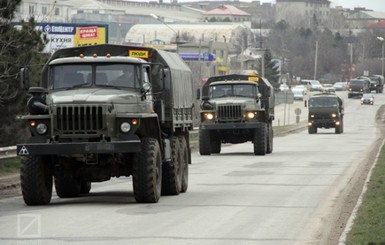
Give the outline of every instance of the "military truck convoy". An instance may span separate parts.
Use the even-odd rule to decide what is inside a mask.
[[[348,90],[348,98],[359,97],[363,97],[361,96],[365,93],[369,93],[371,92],[370,83],[370,79],[366,77],[359,77],[350,80]]]
[[[22,72],[22,83],[32,96],[28,102],[29,114],[20,117],[29,127],[31,135],[27,143],[16,146],[18,154],[23,157],[21,169],[21,188],[24,201],[28,205],[44,205],[51,201],[53,182],[58,196],[62,198],[73,197],[90,192],[92,182],[107,181],[113,177],[132,176],[134,197],[139,203],[157,203],[161,195],[177,195],[182,192],[186,192],[188,187],[188,165],[191,161],[189,138],[189,131],[193,129],[193,93],[192,72],[177,54],[151,48],[106,44],[63,49],[59,50],[52,55],[43,69],[40,87],[29,87],[29,72],[26,67]]]
[[[201,155],[209,155],[212,153],[221,153],[221,143],[229,143],[234,144],[247,142],[249,141],[253,143],[255,155],[264,155],[273,151],[273,131],[272,122],[274,119],[274,90],[271,84],[264,78],[257,75],[247,75],[233,74],[220,76],[210,77],[198,93],[198,99],[201,99],[201,103],[199,135],[199,151]]]
[[[343,102],[341,98],[334,94],[326,93],[321,93],[319,94],[315,94],[311,96],[305,106],[309,105],[308,106],[308,134],[316,134],[318,128],[324,128],[328,129],[330,128],[334,128],[337,135],[343,133],[343,121],[344,109]]]

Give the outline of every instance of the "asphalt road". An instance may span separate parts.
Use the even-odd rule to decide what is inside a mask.
[[[293,134],[274,138],[274,152],[265,156],[254,156],[252,143],[222,146],[222,153],[203,157],[197,153],[193,153],[190,167],[189,188],[187,192],[178,196],[162,196],[158,204],[136,204],[133,195],[131,178],[121,178],[93,185],[90,195],[77,198],[59,199],[55,194],[49,206],[26,207],[20,196],[0,200],[0,244],[155,244],[159,245],[166,244],[259,244],[263,245],[310,244],[327,244],[325,236],[329,235],[332,221],[336,219],[336,211],[341,206],[341,200],[357,174],[364,173],[361,166],[366,165],[382,138],[376,125],[376,112],[380,105],[385,103],[385,94],[376,95],[374,106],[361,105],[357,99],[345,99],[345,123],[344,133],[340,135],[335,134],[333,129],[319,130],[318,134],[309,135],[306,130]]]

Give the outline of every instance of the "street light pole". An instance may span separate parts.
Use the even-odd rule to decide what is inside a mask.
[[[381,71],[381,75],[384,76],[384,53],[385,43],[385,39],[382,37],[378,37],[376,38],[382,42],[382,50],[381,63],[382,61],[381,65],[382,63]]]
[[[179,36],[178,32],[177,32],[172,28],[158,16],[153,13],[151,13],[150,16],[157,20],[166,26],[173,32],[175,33],[176,39],[176,53],[180,54],[179,53],[179,49],[178,45],[179,41]]]

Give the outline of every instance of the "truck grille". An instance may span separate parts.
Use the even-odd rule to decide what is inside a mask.
[[[242,116],[241,107],[240,105],[221,105],[219,106],[218,107],[218,120],[241,120]]]
[[[56,128],[64,134],[95,134],[99,131],[103,129],[104,125],[103,112],[103,107],[95,105],[65,105],[57,107],[56,112]]]

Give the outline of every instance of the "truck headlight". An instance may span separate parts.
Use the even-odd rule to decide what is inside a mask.
[[[120,126],[121,131],[124,133],[126,133],[130,131],[131,127],[131,125],[127,122],[123,122]]]
[[[41,123],[37,124],[36,128],[36,132],[41,135],[45,134],[46,133],[48,128],[46,124],[44,123]]]
[[[310,117],[313,118],[315,117],[314,114],[311,114]]]
[[[254,119],[256,116],[256,112],[247,112],[246,115],[247,118],[250,119]]]
[[[334,113],[331,114],[332,118],[336,118],[334,117],[338,116]]]
[[[205,113],[204,116],[206,120],[213,120],[214,116],[214,114],[212,113]]]

